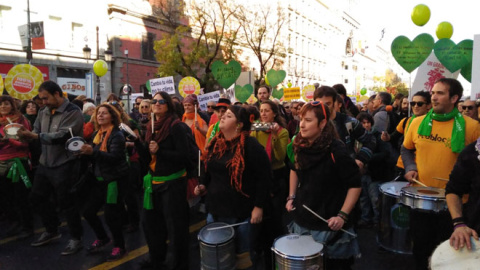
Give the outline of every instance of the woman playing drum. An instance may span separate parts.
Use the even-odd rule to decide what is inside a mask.
[[[25,142],[19,141],[16,135],[16,131],[21,127],[31,130],[30,123],[18,110],[12,97],[3,94],[0,98],[0,211],[6,215],[8,226],[4,231],[9,236],[20,233],[19,237],[24,238],[33,234],[33,217],[28,202],[28,196],[31,186],[31,171],[29,159],[29,145]]]
[[[268,197],[268,184],[271,178],[270,162],[262,146],[253,138],[249,136],[251,124],[250,115],[245,108],[231,105],[220,121],[219,126],[220,131],[211,141],[207,148],[206,170],[204,182],[195,189],[196,195],[204,193],[207,188],[206,205],[209,213],[206,222],[224,222],[230,224],[244,222],[248,223],[236,227],[236,241],[237,269],[254,269],[255,231],[257,227],[253,225],[262,222],[263,216],[263,209]]]
[[[343,143],[338,140],[334,125],[329,120],[330,112],[327,106],[319,101],[314,101],[303,106],[300,112],[301,119],[300,126],[300,131],[293,141],[293,150],[294,156],[288,156],[294,162],[294,168],[290,174],[290,194],[287,199],[286,209],[293,212],[294,221],[291,225],[291,232],[299,234],[311,234],[316,241],[324,244],[327,269],[349,269],[355,257],[359,255],[359,248],[357,240],[353,235],[353,230],[348,220],[348,216],[354,207],[361,191],[361,186],[359,169],[354,160],[347,152]],[[322,221],[307,210],[304,205],[311,209],[328,221]],[[346,230],[350,233],[340,232],[340,229]]]
[[[90,157],[93,165],[93,172],[97,180],[89,193],[89,197],[86,201],[85,207],[83,215],[96,234],[97,239],[86,249],[90,253],[94,253],[99,251],[111,241],[107,235],[97,214],[101,207],[104,205],[105,217],[106,222],[111,231],[114,242],[112,252],[107,258],[108,261],[113,261],[121,258],[126,254],[125,247],[125,243],[122,230],[122,223],[123,203],[122,196],[125,191],[125,176],[128,172],[128,168],[125,156],[125,139],[122,133],[118,128],[120,121],[120,115],[114,107],[108,104],[102,104],[96,108],[95,113],[92,118],[97,130],[93,137],[93,146],[88,144],[84,144],[79,153]]]

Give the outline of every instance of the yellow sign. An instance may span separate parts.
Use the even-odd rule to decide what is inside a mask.
[[[193,78],[195,77],[187,76],[189,77],[185,77],[180,81],[178,86],[179,92],[182,97],[186,97],[187,95],[194,94],[199,95],[200,91],[200,85],[197,79]]]
[[[257,102],[257,98],[252,94],[247,100],[246,102],[249,104],[255,104]]]
[[[313,99],[315,88],[315,86],[313,85],[308,85],[304,87],[302,93],[302,98],[306,101],[312,101]]]
[[[292,88],[285,88],[283,89],[284,93],[284,100],[286,101],[290,101],[296,99],[300,99],[300,88],[298,87],[294,87]]]
[[[43,81],[43,75],[39,69],[34,66],[27,64],[21,64],[17,65],[10,69],[5,79],[5,87],[10,96],[18,99],[23,100],[33,99],[38,93],[38,88]]]
[[[4,85],[3,83],[3,79],[0,74],[0,95],[3,94]]]

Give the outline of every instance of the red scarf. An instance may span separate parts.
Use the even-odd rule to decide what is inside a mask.
[[[152,139],[154,140],[158,143],[165,139],[169,134],[170,132],[170,128],[174,125],[180,122],[180,121],[174,114],[170,114],[154,121],[154,118],[150,120],[155,122],[154,123],[154,129],[155,133],[153,137],[152,134],[152,128],[151,121],[147,126],[147,131],[145,135],[145,141],[149,143]]]

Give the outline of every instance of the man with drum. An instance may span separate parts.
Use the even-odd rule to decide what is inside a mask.
[[[457,106],[459,100],[463,93],[463,87],[456,79],[442,78],[437,81],[432,89],[432,109],[425,115],[414,119],[405,135],[404,143],[401,149],[401,153],[406,172],[405,177],[409,182],[420,182],[425,186],[443,189],[446,185],[446,181],[454,165],[459,154],[465,146],[476,140],[480,134],[480,124],[471,118],[462,116],[458,111]],[[412,209],[410,219],[410,228],[412,232],[413,246],[413,252],[416,262],[417,269],[428,269],[428,258],[438,244],[449,238],[452,231],[452,224],[447,211],[438,212]]]
[[[51,194],[55,193],[58,205],[65,214],[71,238],[61,254],[66,255],[74,254],[83,247],[81,239],[83,232],[80,216],[73,194],[71,193],[72,185],[80,173],[79,159],[72,153],[67,150],[65,144],[72,136],[82,136],[83,130],[83,118],[81,110],[65,98],[61,89],[58,84],[52,81],[45,81],[39,86],[38,95],[46,107],[39,112],[32,132],[25,129],[19,130],[19,136],[24,139],[31,140],[39,140],[42,150],[31,193],[30,200],[36,211],[40,216],[46,229],[37,240],[30,244],[35,247],[44,245],[62,236],[58,231],[59,221],[55,206],[50,202]]]

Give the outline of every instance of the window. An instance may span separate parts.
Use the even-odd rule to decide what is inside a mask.
[[[148,32],[149,33],[144,33],[142,36],[142,42],[141,46],[142,52],[142,59],[151,60],[156,60],[155,57],[154,42],[156,38],[156,35],[152,33]]]
[[[71,30],[72,34],[70,48],[83,48],[85,42],[82,35],[84,32],[83,28],[83,24],[72,22],[71,26]]]

